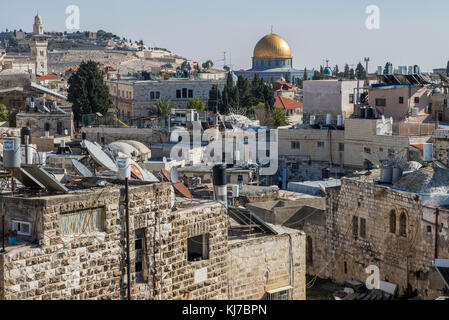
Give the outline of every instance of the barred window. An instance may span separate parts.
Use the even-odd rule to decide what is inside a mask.
[[[366,238],[366,219],[362,218],[360,220],[360,235],[362,238]]]
[[[357,237],[358,235],[358,218],[357,216],[353,216],[352,222],[352,226],[353,236]]]
[[[72,211],[71,212],[61,213],[60,218],[60,230],[62,235],[66,236],[70,236],[104,231],[104,225],[105,207],[98,207],[96,208],[91,208]]]
[[[389,217],[390,223],[390,233],[396,234],[396,217],[395,210],[392,210],[390,213]]]

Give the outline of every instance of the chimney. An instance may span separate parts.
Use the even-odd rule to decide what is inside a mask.
[[[121,74],[117,74],[117,81],[120,81],[121,79]]]

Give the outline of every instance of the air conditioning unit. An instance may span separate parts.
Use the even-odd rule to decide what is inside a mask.
[[[266,292],[266,300],[292,300],[292,289],[294,289],[290,286],[287,286],[279,288],[272,290],[270,290]]]

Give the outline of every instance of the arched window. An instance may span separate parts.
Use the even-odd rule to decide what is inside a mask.
[[[390,232],[394,234],[396,233],[396,215],[395,210],[391,210],[390,212],[389,219],[390,228]]]
[[[400,216],[399,223],[399,232],[400,236],[406,237],[407,235],[407,217],[405,213],[406,212],[402,212]]]
[[[306,257],[306,261],[307,265],[313,265],[313,249],[312,238],[309,236],[307,236],[306,250],[307,254]]]

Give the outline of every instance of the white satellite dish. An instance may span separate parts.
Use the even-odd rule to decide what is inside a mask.
[[[177,183],[178,181],[178,171],[176,167],[172,167],[170,170],[170,179],[172,183]]]
[[[167,161],[166,157],[163,157],[162,161],[164,162],[162,163],[167,163]]]

